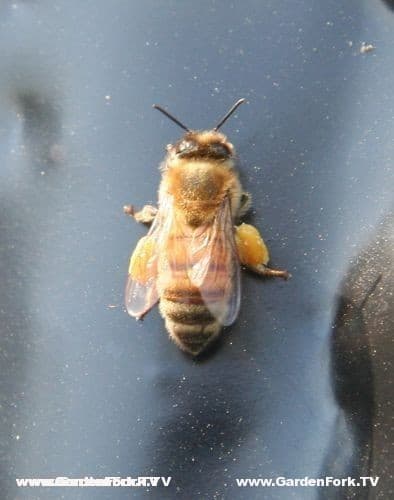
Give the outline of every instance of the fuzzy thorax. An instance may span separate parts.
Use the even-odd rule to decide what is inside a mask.
[[[239,202],[240,186],[237,173],[234,169],[234,163],[232,159],[221,161],[206,159],[187,159],[175,158],[164,173],[160,191],[170,194],[174,200],[174,209],[180,211],[190,225],[198,225],[203,222],[207,222],[214,216],[226,195],[230,196],[233,213],[237,210]]]

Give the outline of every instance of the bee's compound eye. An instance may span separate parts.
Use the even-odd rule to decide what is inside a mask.
[[[230,151],[227,146],[226,146],[222,143],[215,143],[211,144],[210,148],[212,152],[213,153],[219,157],[227,157],[231,155]]]

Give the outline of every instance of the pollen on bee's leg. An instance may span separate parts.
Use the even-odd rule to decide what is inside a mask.
[[[134,280],[138,281],[140,283],[145,284],[149,278],[149,273],[147,269],[147,264],[154,254],[155,248],[155,242],[152,238],[148,236],[144,236],[139,240],[135,249],[133,253],[130,258],[129,265],[128,274],[132,276]]]
[[[239,256],[241,263],[257,274],[268,277],[279,277],[285,279],[289,278],[290,274],[285,270],[274,269],[267,267],[269,260],[269,252],[259,232],[254,226],[247,224],[242,224],[236,228],[235,237]]]
[[[252,266],[260,264],[266,265],[269,260],[269,252],[258,230],[254,226],[243,223],[241,225],[236,227],[235,237],[239,256],[241,263],[247,266]]]

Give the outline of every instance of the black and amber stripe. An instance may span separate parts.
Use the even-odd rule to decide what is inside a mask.
[[[170,336],[181,349],[193,355],[197,355],[204,350],[209,343],[210,343],[219,335],[221,327],[219,323],[215,320],[205,325],[198,324],[194,325],[190,324],[176,323],[166,318],[166,327],[170,334]]]
[[[177,343],[180,348],[194,355],[198,354],[215,338],[219,335],[221,328],[220,318],[225,316],[227,305],[226,300],[231,294],[232,278],[231,274],[233,269],[231,262],[232,257],[225,240],[226,236],[222,233],[216,234],[214,242],[209,238],[213,237],[201,227],[201,238],[197,235],[192,239],[187,235],[175,233],[170,236],[167,248],[159,265],[160,270],[158,283],[160,299],[160,310],[166,322],[166,326],[172,339]],[[192,267],[197,266],[195,278],[198,282],[198,268],[201,264],[202,277],[198,287],[193,284],[189,274],[194,272]],[[212,314],[211,310],[215,310],[215,316]],[[209,240],[205,245],[205,238]],[[190,245],[195,245],[191,250]],[[203,264],[207,258],[208,262]]]
[[[173,287],[164,291],[161,297],[160,304],[160,310],[166,322],[166,327],[169,332],[170,336],[177,344],[182,349],[194,355],[196,355],[203,351],[207,345],[219,335],[221,329],[221,325],[206,306],[204,301],[209,301],[210,305],[223,298],[223,290],[215,288],[208,292],[204,292],[204,300],[198,289],[190,286],[190,287],[175,288]]]

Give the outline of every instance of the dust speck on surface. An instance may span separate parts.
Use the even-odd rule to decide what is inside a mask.
[[[361,45],[360,49],[360,53],[363,54],[374,51],[376,47],[374,45],[363,42]]]

